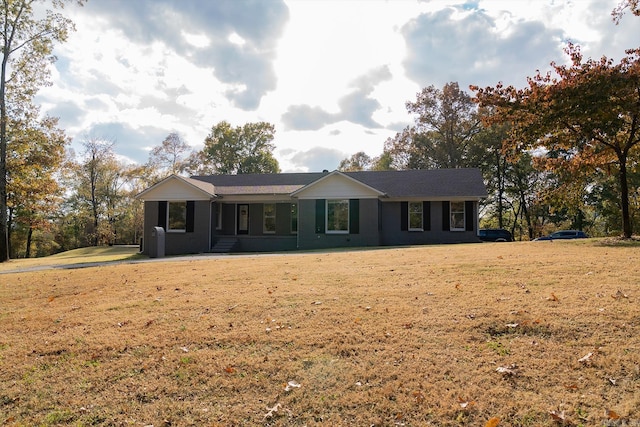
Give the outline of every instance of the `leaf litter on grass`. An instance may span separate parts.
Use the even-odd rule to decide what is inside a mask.
[[[519,243],[422,247],[318,254],[228,259],[112,266],[71,271],[51,271],[4,276],[8,285],[0,286],[0,337],[0,383],[11,385],[0,392],[1,424],[43,424],[52,413],[63,414],[69,423],[98,425],[148,423],[156,425],[396,425],[559,425],[552,413],[568,422],[592,424],[638,419],[640,363],[636,334],[640,319],[634,304],[629,303],[640,278],[634,267],[640,260],[637,248],[560,244],[550,247]],[[566,275],[568,270],[591,272],[583,275]],[[501,367],[515,373],[496,372]]]

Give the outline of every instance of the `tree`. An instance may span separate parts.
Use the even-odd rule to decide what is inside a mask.
[[[160,179],[167,175],[183,173],[187,167],[187,154],[191,152],[191,147],[185,142],[181,138],[179,134],[174,132],[169,134],[160,145],[153,148],[149,155],[149,159],[147,164],[155,170],[160,172]]]
[[[519,151],[535,149],[543,149],[545,153],[562,158],[561,166],[569,171],[589,167],[594,171],[606,169],[617,176],[619,188],[619,203],[622,220],[622,235],[629,239],[633,233],[629,207],[629,160],[640,143],[640,51],[631,49],[618,65],[606,57],[583,62],[579,47],[570,44],[566,50],[572,62],[569,66],[552,63],[555,75],[538,73],[528,80],[529,87],[519,90],[511,86],[505,87],[501,84],[483,89],[472,87],[480,105],[494,107],[488,122],[510,123],[512,127],[508,141],[511,147]]]
[[[125,177],[123,173],[124,167],[117,161],[113,148],[114,142],[98,138],[88,138],[83,143],[84,150],[81,161],[75,165],[75,172],[72,176],[74,192],[70,202],[74,212],[90,219],[88,221],[78,218],[80,222],[88,222],[84,231],[87,235],[86,243],[96,246],[102,244],[113,244],[115,240],[115,227],[123,207]]]
[[[475,137],[476,141],[475,148],[476,152],[473,157],[477,159],[476,166],[479,166],[483,173],[484,179],[488,187],[489,197],[485,202],[494,208],[494,212],[498,228],[504,228],[506,223],[504,218],[507,207],[506,194],[509,173],[513,171],[512,165],[509,157],[503,149],[503,142],[506,138],[507,132],[507,126],[498,124],[490,126],[483,127]]]
[[[338,166],[338,170],[345,172],[369,170],[373,164],[373,159],[364,152],[362,151],[355,154],[348,158],[342,160]]]
[[[613,19],[616,24],[618,24],[622,18],[622,17],[627,9],[636,16],[640,16],[640,0],[622,0],[618,5],[612,12]]]
[[[48,82],[48,64],[53,61],[52,51],[55,42],[62,42],[66,40],[69,31],[73,29],[73,23],[58,13],[48,11],[44,17],[39,19],[35,18],[33,7],[37,0],[2,0],[0,7],[0,35],[2,43],[2,61],[0,67],[0,262],[6,261],[9,257],[7,187],[7,154],[12,150],[9,134],[12,119],[25,105],[30,103],[39,87]],[[52,5],[60,7],[64,5],[65,0],[56,0]],[[76,2],[82,5],[82,0]]]
[[[11,144],[12,148],[7,159],[8,170],[7,179],[8,228],[9,234],[9,255],[15,257],[18,249],[14,242],[16,240],[15,231],[22,229],[25,247],[24,257],[30,257],[33,233],[37,231],[47,231],[51,228],[53,219],[59,207],[62,191],[57,179],[58,173],[64,160],[64,151],[67,140],[63,132],[56,127],[57,119],[46,117],[39,122],[38,127],[21,128],[16,122],[10,127]]]
[[[458,168],[469,166],[470,160],[470,150],[474,137],[480,129],[480,121],[477,115],[477,108],[469,95],[460,90],[457,83],[453,82],[445,85],[441,91],[433,86],[426,87],[418,94],[415,102],[406,102],[408,112],[415,115],[415,125],[411,126],[385,142],[385,151],[389,153],[395,158],[393,166],[398,169]]]
[[[249,123],[234,128],[225,120],[212,127],[210,134],[206,137],[203,149],[197,155],[196,161],[200,163],[196,168],[199,172],[222,174],[276,173],[280,172],[278,163],[272,153],[275,147],[272,142],[274,137],[275,129],[273,125],[265,122]]]

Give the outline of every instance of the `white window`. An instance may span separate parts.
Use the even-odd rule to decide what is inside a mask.
[[[296,203],[292,203],[290,208],[291,210],[291,233],[293,234],[297,234],[298,230],[298,206]]]
[[[450,202],[450,230],[455,231],[465,231],[465,202],[463,201],[461,202]]]
[[[271,203],[263,205],[263,232],[266,233],[272,234],[276,232],[276,204]]]
[[[408,222],[410,231],[424,231],[423,220],[423,202],[408,202],[408,216],[409,214]]]
[[[186,202],[168,202],[167,217],[167,231],[186,231]]]
[[[349,232],[349,200],[327,200],[326,209],[326,232],[328,233],[345,234]]]

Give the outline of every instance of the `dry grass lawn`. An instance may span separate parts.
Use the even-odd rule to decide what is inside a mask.
[[[317,426],[558,426],[640,426],[640,245],[589,240],[572,242],[535,242],[418,247],[271,256],[248,256],[185,260],[0,275],[0,426],[61,425],[86,426]]]
[[[0,274],[4,272],[21,269],[26,270],[26,269],[37,270],[45,267],[56,266],[80,265],[90,263],[118,262],[119,261],[140,259],[145,257],[138,254],[139,250],[138,246],[121,246],[108,246],[80,248],[41,258],[12,259],[6,262],[0,263]]]

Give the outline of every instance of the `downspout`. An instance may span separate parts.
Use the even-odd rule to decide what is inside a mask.
[[[476,236],[479,237],[480,226],[479,223],[479,205],[481,201],[481,199],[478,199],[475,204],[475,218],[476,226],[475,228],[476,232]]]
[[[208,241],[208,252],[211,252],[212,244],[212,227],[213,219],[212,214],[213,210],[212,207],[213,203],[213,199],[210,199],[209,206],[209,220]]]

